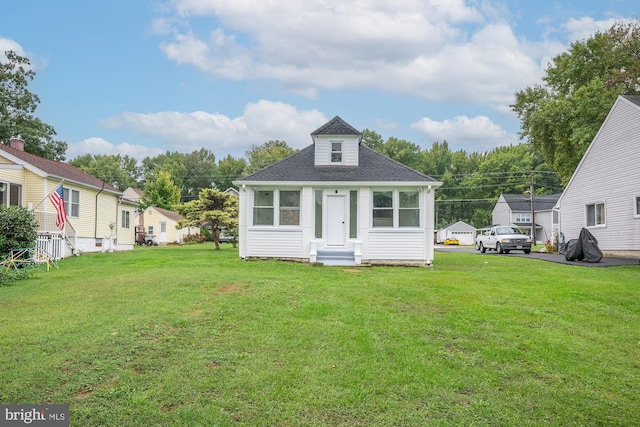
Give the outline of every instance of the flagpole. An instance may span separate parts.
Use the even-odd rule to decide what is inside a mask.
[[[36,211],[34,210],[41,205],[46,200],[47,200],[52,193],[57,190],[57,188],[65,182],[65,181],[63,178],[54,188],[53,190],[49,191],[49,192],[37,205],[32,208],[32,211]]]

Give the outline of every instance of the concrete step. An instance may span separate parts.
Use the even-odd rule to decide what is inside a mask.
[[[355,260],[354,251],[327,250],[318,250],[316,261],[325,265],[356,265]]]

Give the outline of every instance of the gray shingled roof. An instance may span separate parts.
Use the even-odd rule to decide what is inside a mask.
[[[531,210],[531,201],[529,195],[519,194],[502,194],[511,211],[520,212],[527,212]],[[554,194],[552,195],[538,195],[534,196],[534,205],[536,211],[544,211],[551,210],[557,202],[561,194]]]
[[[69,164],[40,157],[12,147],[0,144],[0,149],[14,156],[54,177],[59,178],[98,188],[103,188],[109,191],[120,193],[119,190],[97,178]]]
[[[639,106],[640,106],[640,95],[622,95],[622,97]]]
[[[297,153],[277,163],[267,167],[253,174],[236,181],[240,183],[245,182],[360,182],[438,182],[438,181],[411,168],[382,155],[367,147],[359,145],[359,166],[315,166],[315,145],[310,145]]]
[[[338,116],[336,116],[325,124],[310,134],[313,136],[316,135],[361,135],[361,132],[351,126]]]

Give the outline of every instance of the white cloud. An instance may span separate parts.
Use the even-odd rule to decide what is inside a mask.
[[[423,133],[431,140],[440,142],[447,141],[450,147],[463,147],[467,152],[483,151],[487,151],[499,146],[505,146],[519,143],[517,136],[509,133],[500,126],[492,122],[488,117],[484,116],[469,117],[465,116],[457,116],[452,119],[437,121],[425,117],[418,121],[411,124],[411,127]]]
[[[147,156],[154,157],[167,151],[160,148],[153,148],[141,145],[137,145],[126,143],[114,144],[102,138],[96,137],[91,137],[74,144],[68,144],[68,148],[66,152],[67,159],[71,160],[75,158],[86,154],[97,155],[127,155],[140,161]]]
[[[578,19],[572,18],[567,21],[563,26],[569,33],[569,40],[574,41],[583,40],[587,39],[597,32],[607,32],[617,20],[613,18],[605,20],[596,20],[591,17],[582,17]]]
[[[500,111],[507,111],[516,91],[540,80],[549,57],[558,53],[564,46],[546,41],[533,42],[515,37],[511,27],[504,23],[509,12],[504,6],[483,2],[467,2],[463,0],[400,0],[390,3],[385,0],[342,2],[335,0],[312,0],[306,3],[295,0],[278,0],[265,2],[212,0],[172,0],[176,16],[185,23],[192,22],[188,30],[177,32],[160,44],[160,49],[171,59],[179,63],[192,65],[212,76],[233,79],[266,79],[276,81],[291,92],[314,99],[320,96],[320,90],[375,89],[392,94],[418,96],[433,101],[473,102],[490,106]]]
[[[300,111],[293,106],[284,103],[262,100],[258,102],[246,105],[242,116],[234,118],[221,114],[201,111],[191,112],[160,112],[147,114],[130,112],[123,113],[101,120],[100,125],[106,128],[115,129],[123,128],[132,130],[141,135],[161,138],[168,151],[190,152],[204,148],[211,150],[218,156],[230,154],[236,157],[242,156],[253,145],[259,145],[270,140],[283,140],[295,148],[303,148],[311,143],[310,133],[328,120],[318,110]]]

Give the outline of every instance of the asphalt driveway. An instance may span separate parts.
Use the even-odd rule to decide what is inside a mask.
[[[640,259],[617,258],[603,257],[599,263],[590,263],[582,261],[567,261],[563,254],[554,254],[534,252],[526,254],[520,251],[514,251],[507,254],[499,254],[494,251],[488,251],[484,254],[476,250],[472,247],[464,246],[460,247],[456,246],[435,245],[435,250],[445,252],[455,252],[474,253],[481,256],[512,256],[538,259],[550,262],[583,267],[604,267],[613,266],[636,265],[640,265]]]

